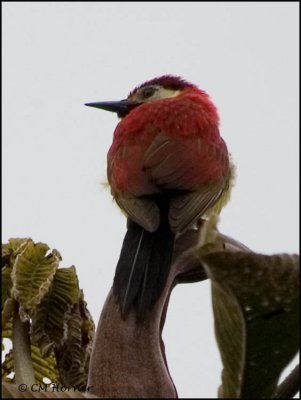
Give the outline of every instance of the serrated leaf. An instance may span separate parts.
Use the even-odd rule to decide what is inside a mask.
[[[200,256],[209,277],[212,279],[212,293],[216,336],[224,367],[222,377],[222,386],[220,390],[220,397],[237,398],[271,398],[275,391],[280,374],[298,351],[299,336],[298,303],[299,298],[298,283],[299,270],[298,266],[299,256],[286,254],[270,256],[252,253],[240,252],[227,252],[223,251]]]
[[[1,254],[2,260],[7,257],[10,256],[9,246],[8,243],[4,243],[6,244],[2,244],[1,248],[2,246]]]
[[[2,327],[5,327],[7,323],[12,321],[15,303],[15,302],[13,299],[9,298],[7,298],[5,303],[1,314],[2,320]]]
[[[67,334],[68,322],[71,316],[70,312],[74,304],[78,301],[79,295],[79,289],[78,280],[74,266],[67,268],[61,268],[57,270],[49,291],[41,303],[37,308],[32,320],[31,334],[32,342],[37,344],[40,346],[42,354],[47,355],[53,348],[53,346],[62,346],[67,338]]]
[[[8,244],[2,245],[6,247],[10,254],[19,254],[24,248],[27,244],[29,242],[33,242],[31,238],[11,238],[10,240],[9,238]]]
[[[32,363],[34,371],[35,379],[35,383],[42,384],[44,378],[48,378],[51,382],[55,382],[56,384],[60,383],[58,372],[56,365],[56,361],[55,357],[53,353],[47,358],[43,358],[38,347],[33,345],[31,347],[31,355]],[[14,378],[8,378],[8,375],[14,372],[14,364],[13,353],[12,348],[6,355],[4,360],[2,364],[2,377],[5,381],[10,382],[14,382]]]
[[[45,254],[49,251],[49,247],[43,243],[33,243],[32,241],[28,241],[25,247],[17,257],[13,267],[12,279],[13,281],[12,293],[20,305],[20,315],[23,321],[26,319],[26,315],[32,313],[37,305],[39,304],[48,291],[53,279],[53,277],[58,267],[61,257],[58,251],[54,250],[49,254]]]
[[[92,348],[92,344],[95,332],[95,325],[92,317],[87,307],[87,303],[84,299],[84,295],[82,289],[80,292],[79,307],[79,309],[82,320],[82,324],[81,328],[82,334],[82,342],[84,346],[89,346],[89,353],[91,352]]]
[[[2,244],[2,252],[1,256],[2,262],[2,297],[1,306],[2,312],[5,303],[7,299],[11,296],[12,280],[11,273],[12,275],[12,267],[18,254],[24,249],[27,244],[32,239],[26,238],[23,239],[19,238],[9,239],[9,242],[5,244]]]
[[[3,310],[6,300],[11,296],[10,292],[12,287],[12,282],[11,275],[12,269],[8,266],[4,266],[1,271],[2,281],[1,285],[2,293],[1,306],[1,310]]]
[[[45,377],[49,379],[53,382],[58,383],[60,382],[54,354],[52,352],[49,357],[43,358],[39,348],[35,345],[31,345],[31,352],[34,372],[35,374],[35,379],[37,383],[43,383],[43,380]]]
[[[88,378],[88,374],[89,360],[86,356],[86,350],[87,344],[83,347],[82,340],[82,320],[79,309],[79,305],[77,304],[73,307],[72,314],[72,318],[69,319],[68,324],[68,334],[67,339],[63,345],[59,349],[55,350],[60,376],[62,380],[62,384],[66,386],[76,386],[81,389],[86,387]]]
[[[9,265],[10,259],[10,253],[7,244],[3,245],[2,243],[1,263],[1,268],[7,267],[11,266]]]
[[[12,382],[15,380],[12,378],[8,378],[8,375],[14,372],[13,353],[13,352],[11,349],[5,356],[4,360],[2,363],[2,379],[4,379],[6,381]]]
[[[75,386],[80,389],[84,389],[87,385],[89,364],[92,348],[92,344],[95,328],[93,320],[87,308],[84,299],[83,291],[80,289],[79,300],[73,307],[71,313],[71,317],[68,322],[67,339],[63,345],[55,350],[58,368],[62,384],[66,386]]]
[[[20,254],[29,242],[33,243],[31,239],[29,238],[13,238],[9,239],[8,243],[2,244],[2,265],[5,264],[12,268],[16,258],[18,254]]]
[[[2,324],[2,338],[12,339],[12,327],[13,323],[12,322],[12,318],[4,324]]]

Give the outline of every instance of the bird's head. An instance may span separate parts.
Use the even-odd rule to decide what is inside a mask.
[[[126,99],[118,101],[99,102],[89,103],[85,104],[88,106],[94,107],[117,113],[118,117],[123,118],[133,109],[142,104],[155,101],[178,96],[185,90],[195,91],[199,93],[208,96],[194,85],[177,76],[165,75],[164,76],[158,77],[148,81],[138,86],[133,90],[130,93]]]

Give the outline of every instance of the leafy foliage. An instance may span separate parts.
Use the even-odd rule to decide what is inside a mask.
[[[298,256],[285,254],[270,256],[248,252],[232,252],[221,251],[200,256],[209,277],[212,279],[212,290],[216,337],[224,366],[222,377],[222,386],[219,393],[220,397],[239,398],[270,398],[274,395],[280,374],[298,351],[299,335],[298,309],[299,295],[298,285],[299,281]]]
[[[11,381],[7,376],[14,372],[15,362],[14,357],[22,357],[14,342],[14,326],[13,321],[16,311],[23,322],[27,321],[27,325],[31,327],[26,333],[31,344],[29,352],[36,382],[42,383],[44,378],[46,377],[57,384],[86,386],[87,382],[87,373],[94,330],[94,324],[83,297],[83,293],[80,289],[75,267],[59,268],[61,257],[57,250],[50,251],[49,247],[43,243],[35,243],[29,238],[21,239],[12,239],[2,246],[2,320],[3,327],[2,338],[13,339],[13,349],[6,356],[2,366],[2,376],[6,381],[14,382],[14,377]]]
[[[12,291],[12,295],[18,302],[20,306],[20,316],[23,321],[27,320],[31,314],[35,311],[36,306],[40,303],[44,296],[48,292],[57,269],[61,258],[60,254],[55,250],[49,254],[49,247],[43,243],[35,243],[31,240],[28,240],[22,251],[18,253],[12,268],[12,278],[13,282]]]
[[[59,369],[62,383],[76,386],[82,389],[86,386],[88,375],[88,371],[90,359],[91,345],[93,336],[91,334],[92,332],[93,322],[89,312],[88,311],[82,296],[72,309],[72,317],[68,322],[68,336],[63,346],[56,351]]]
[[[53,354],[46,358],[42,357],[40,350],[37,346],[31,345],[31,355],[34,372],[35,378],[35,383],[39,384],[43,384],[45,382],[45,378],[47,378],[52,382],[59,382],[58,369],[57,371],[56,360]],[[3,363],[2,364],[2,379],[7,382],[14,383],[15,381],[14,377],[10,378],[8,376],[14,373],[14,363],[13,352],[11,349],[6,355]]]
[[[219,397],[238,398],[278,398],[283,393],[295,393],[289,389],[290,381],[284,383],[282,392],[277,387],[280,374],[297,352],[299,335],[298,312],[298,296],[299,256],[285,254],[270,256],[254,253],[238,242],[219,233],[216,227],[216,219],[203,226],[198,253],[200,262],[198,266],[194,250],[182,259],[182,266],[175,261],[172,273],[175,280],[170,279],[165,292],[168,297],[175,283],[193,281],[208,276],[212,282],[212,295],[216,336],[223,363],[222,384],[219,390]],[[60,254],[43,243],[36,243],[28,239],[12,239],[2,247],[2,315],[3,337],[13,340],[13,350],[7,354],[2,364],[3,390],[5,397],[29,397],[24,393],[18,392],[18,368],[24,352],[18,350],[14,326],[31,327],[27,331],[28,352],[35,381],[43,383],[45,376],[57,385],[77,388],[59,395],[68,398],[87,398],[95,396],[83,391],[87,385],[91,351],[94,332],[94,324],[85,302],[74,267],[59,268]],[[98,333],[98,340],[105,337],[101,342],[102,350],[94,353],[89,381],[95,388],[92,393],[106,393],[113,391],[115,397],[122,397],[125,386],[133,394],[138,393],[163,393],[166,388],[170,389],[169,393],[176,393],[167,371],[165,378],[162,362],[162,340],[157,329],[162,330],[164,321],[157,324],[167,301],[165,297],[143,326],[136,326],[135,318],[123,321],[111,293],[104,309]],[[148,382],[153,379],[152,384],[137,385],[137,378],[132,369],[130,375],[118,369],[128,357],[124,357],[131,343],[130,357],[142,363],[135,371],[140,376],[141,370]],[[153,349],[160,350],[160,357],[152,353],[153,364],[147,365],[141,351],[140,339],[147,339],[142,346],[143,350],[151,343],[156,344]],[[110,361],[113,352],[116,363],[107,363],[104,375],[102,362],[105,354]],[[53,397],[53,392],[30,393],[31,397]],[[162,386],[156,387],[158,367],[161,372],[159,380]],[[115,332],[122,338],[116,347]],[[148,377],[149,367],[152,374]]]
[[[35,310],[34,319],[32,323],[31,336],[33,342],[39,344],[43,355],[47,355],[53,348],[53,346],[60,347],[66,342],[68,333],[68,323],[71,317],[74,317],[71,312],[79,297],[79,290],[77,277],[74,267],[58,269],[54,277],[53,282],[43,300]]]

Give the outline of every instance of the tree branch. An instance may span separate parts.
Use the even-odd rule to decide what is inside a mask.
[[[100,397],[113,397],[125,398],[129,397],[152,398],[177,398],[177,392],[168,369],[164,345],[161,334],[163,329],[171,291],[179,283],[184,283],[200,281],[208,278],[198,258],[196,252],[200,234],[199,230],[191,230],[176,239],[172,266],[164,289],[159,299],[147,317],[141,322],[137,324],[134,312],[130,312],[126,320],[121,319],[120,311],[113,294],[112,289],[109,293],[101,314],[94,340],[89,372],[88,386],[93,386],[92,393]],[[220,235],[219,247],[222,241],[222,250],[241,251],[250,251],[247,247],[229,237]]]

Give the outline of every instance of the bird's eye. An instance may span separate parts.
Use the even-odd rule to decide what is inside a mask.
[[[146,98],[150,98],[157,90],[157,88],[149,86],[150,87],[145,87],[142,91],[142,97],[146,99]]]

